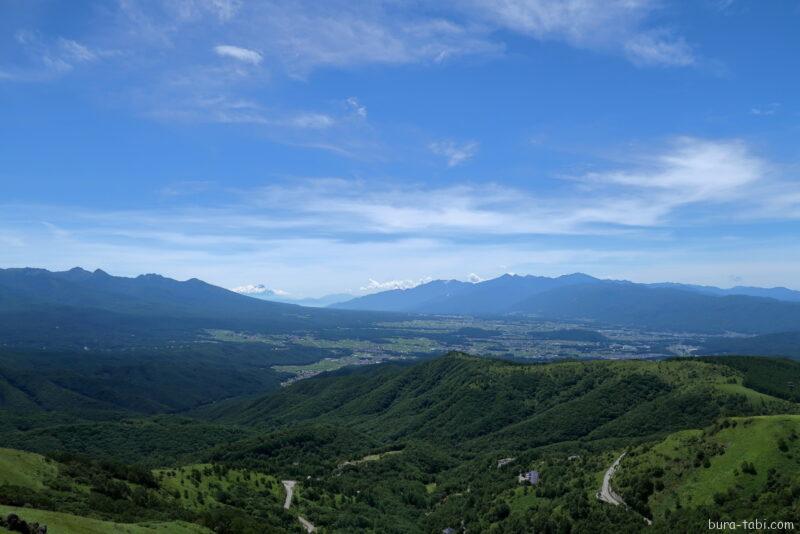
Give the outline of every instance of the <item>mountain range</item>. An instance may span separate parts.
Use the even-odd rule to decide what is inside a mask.
[[[216,328],[267,332],[295,332],[313,327],[319,329],[372,322],[374,315],[306,307],[251,298],[193,278],[185,281],[179,281],[154,274],[145,274],[133,278],[113,276],[101,270],[91,272],[80,268],[59,272],[30,268],[0,269],[0,339],[17,344],[47,344],[90,340],[112,346],[137,340],[141,342],[169,339],[194,339],[199,331]]]
[[[702,331],[732,331],[750,333],[765,333],[797,330],[800,326],[800,292],[782,288],[737,287],[729,289],[669,283],[655,284],[640,284],[627,281],[605,280],[578,273],[553,278],[507,274],[497,278],[477,283],[437,280],[409,289],[392,290],[365,296],[331,306],[338,309],[385,311],[410,313],[484,316],[489,315],[521,314],[550,319],[579,320],[669,330]]]
[[[254,285],[249,285],[232,288],[231,291],[254,298],[275,302],[280,302],[290,304],[294,304],[309,307],[326,307],[334,304],[350,300],[355,296],[349,293],[338,293],[326,295],[319,297],[296,298],[283,291],[270,289],[261,283]]]
[[[800,302],[791,301],[797,292],[785,289],[741,288],[745,292],[782,296],[790,300],[743,294],[725,294],[715,288],[669,284],[639,284],[625,281],[603,280],[579,273],[554,278],[508,275],[478,283],[438,280],[409,289],[387,291],[358,298],[326,308],[316,308],[252,298],[194,279],[178,281],[151,273],[131,278],[112,276],[100,270],[92,272],[77,268],[62,272],[27,268],[19,269],[0,269],[0,335],[5,340],[38,343],[63,339],[91,339],[117,343],[153,339],[193,339],[204,329],[225,329],[275,333],[360,327],[373,328],[377,322],[398,313],[407,314],[495,316],[506,315],[671,331],[764,334],[800,331]]]
[[[600,344],[630,336],[573,326],[521,335],[519,341],[578,339],[592,344],[584,361],[520,363],[453,352],[440,357],[424,349],[437,339],[456,346],[478,336],[487,351],[505,332],[461,325],[469,321],[410,314],[500,314],[515,326],[531,327],[531,317],[574,318],[609,324],[763,333],[752,337],[695,336],[725,343],[742,339],[753,353],[797,347],[800,303],[759,296],[710,294],[709,290],[602,280],[579,274],[555,278],[507,276],[476,284],[439,281],[410,290],[377,294],[355,302],[381,304],[386,311],[310,308],[255,299],[196,280],[178,281],[153,274],[127,278],[75,268],[64,272],[29,269],[0,269],[0,519],[11,515],[48,523],[50,531],[231,533],[298,532],[309,523],[321,532],[694,532],[712,517],[788,517],[800,504],[797,474],[800,427],[800,362],[760,357],[737,357],[597,360],[591,353]],[[618,467],[612,486],[627,506],[615,506],[592,497],[603,488],[604,474]],[[361,365],[371,351],[384,354],[401,349],[404,358],[374,365]],[[330,361],[359,351],[358,362],[330,372]],[[312,368],[323,373],[287,383],[291,368]],[[455,323],[452,333],[429,326]],[[536,484],[518,475],[536,473]],[[90,529],[88,521],[106,521]]]

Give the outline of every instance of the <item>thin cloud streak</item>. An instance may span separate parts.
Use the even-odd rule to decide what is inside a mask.
[[[567,192],[527,190],[490,183],[480,183],[443,187],[332,178],[286,181],[253,189],[221,192],[210,205],[189,207],[181,204],[181,196],[161,197],[173,201],[172,207],[150,210],[104,212],[95,210],[27,206],[15,212],[45,218],[55,213],[89,233],[167,242],[172,245],[199,239],[208,244],[258,244],[261,239],[317,237],[364,242],[419,238],[458,242],[481,238],[501,239],[529,235],[617,236],[650,234],[660,230],[706,222],[710,210],[698,208],[723,205],[732,206],[741,219],[797,218],[800,198],[792,192],[792,182],[772,178],[770,164],[753,154],[746,144],[737,140],[713,141],[679,137],[661,152],[635,158],[628,168],[591,173],[572,178],[574,186]],[[13,206],[6,206],[6,213],[15,213]],[[211,185],[203,183],[205,193]]]
[[[478,150],[479,144],[475,141],[471,141],[463,143],[458,143],[451,140],[444,140],[431,143],[428,148],[435,154],[445,158],[448,167],[456,167],[466,162],[474,157]]]
[[[274,283],[298,295],[341,290],[344,279],[350,288],[364,287],[369,278],[379,281],[418,280],[427,277],[452,277],[453,266],[490,276],[524,264],[535,270],[561,265],[602,267],[611,275],[610,265],[646,264],[650,261],[696,260],[675,250],[686,245],[669,237],[669,233],[690,226],[694,229],[721,222],[709,219],[709,212],[724,213],[727,223],[800,219],[800,199],[790,178],[777,179],[771,166],[742,141],[677,138],[659,151],[633,156],[627,166],[573,177],[559,193],[513,188],[490,183],[442,187],[329,178],[288,181],[253,189],[209,192],[210,204],[200,205],[181,196],[158,196],[167,206],[133,211],[107,211],[61,206],[4,205],[0,211],[0,240],[12,245],[3,248],[3,265],[27,263],[54,267],[59,262],[83,262],[93,258],[97,266],[115,265],[120,272],[163,270],[166,274],[187,273],[195,269],[230,288],[266,278],[257,269],[278,273]],[[547,243],[550,236],[561,236],[558,247]],[[708,206],[725,206],[726,210],[708,210]],[[233,272],[247,278],[232,280]],[[695,253],[701,256],[708,252],[701,247]],[[716,255],[706,262],[721,262]],[[789,256],[779,256],[781,266]]]
[[[254,65],[260,64],[263,58],[261,54],[257,51],[241,47],[230,45],[218,45],[214,47],[215,53],[220,56],[235,59],[235,60]]]

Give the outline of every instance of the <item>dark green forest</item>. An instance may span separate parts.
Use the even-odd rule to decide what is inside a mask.
[[[86,398],[102,399],[90,385],[84,395],[67,396],[54,386],[43,387],[55,397],[39,394],[31,405],[12,404],[8,386],[3,389],[4,417],[17,422],[30,418],[32,428],[4,425],[1,446],[40,453],[57,470],[38,487],[0,485],[0,505],[35,508],[118,522],[183,521],[217,532],[299,531],[298,514],[324,532],[440,532],[446,528],[486,532],[620,532],[646,528],[641,515],[653,516],[655,530],[686,529],[706,512],[708,504],[684,502],[653,515],[646,502],[656,493],[657,471],[620,471],[620,486],[630,506],[613,506],[595,499],[604,472],[621,451],[654,446],[681,431],[711,429],[737,417],[782,417],[800,412],[791,383],[800,376],[800,363],[763,358],[710,358],[655,361],[602,361],[524,364],[452,354],[411,365],[392,364],[346,369],[295,383],[268,395],[244,396],[168,414],[194,404],[190,396],[174,395],[184,403],[172,404],[169,396],[143,414],[125,403],[127,392],[105,399],[115,410],[97,409],[89,421],[84,415]],[[798,496],[793,475],[783,472],[764,481],[765,498],[741,508],[747,495],[723,500],[730,514],[743,515],[794,509]],[[283,490],[278,480],[297,480],[294,502],[289,510],[282,509]],[[519,484],[517,474],[534,469],[541,475],[538,485]],[[73,391],[74,385],[60,382],[65,391]],[[514,459],[498,468],[501,458]]]

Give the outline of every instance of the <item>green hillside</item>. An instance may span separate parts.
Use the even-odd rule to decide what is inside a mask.
[[[506,441],[520,440],[527,447],[580,438],[597,438],[664,433],[672,429],[704,426],[720,415],[794,412],[796,405],[770,396],[753,396],[753,391],[742,386],[745,376],[730,367],[697,360],[568,362],[543,365],[527,365],[454,354],[409,367],[389,366],[374,370],[336,373],[303,382],[257,400],[228,406],[215,419],[262,428],[307,422],[336,422],[384,441],[411,438],[463,443],[496,434]]]
[[[625,456],[614,482],[627,503],[645,515],[661,520],[678,528],[692,517],[721,515],[729,519],[744,519],[770,517],[777,519],[791,519],[797,516],[785,509],[787,504],[796,503],[800,487],[800,417],[794,414],[725,419],[704,430],[690,430],[672,434],[663,441],[634,448]]]
[[[57,474],[57,469],[49,459],[36,454],[10,449],[0,449],[0,485],[10,485],[36,489],[41,489],[45,487],[47,481],[52,480]]]
[[[231,469],[212,464],[194,464],[175,468],[160,469],[154,472],[161,488],[175,496],[180,505],[188,509],[203,510],[211,506],[225,505],[247,496],[267,502],[274,509],[280,509],[284,499],[284,490],[279,480],[263,473],[240,469]]]
[[[704,428],[723,416],[798,413],[797,404],[744,387],[749,375],[732,367],[703,360],[569,362],[544,365],[526,365],[452,354],[432,361],[411,366],[385,366],[379,369],[344,371],[302,382],[257,400],[228,404],[213,415],[217,421],[244,424],[264,434],[218,448],[211,458],[223,464],[244,465],[302,480],[299,508],[316,525],[332,525],[343,530],[360,528],[404,532],[445,528],[471,516],[472,527],[480,531],[496,528],[569,525],[573,528],[629,523],[636,530],[644,524],[636,513],[594,501],[603,472],[623,448],[660,440],[675,430]],[[547,477],[532,495],[517,483],[515,472],[499,472],[494,465],[501,457],[516,457],[512,470],[537,469]],[[353,464],[352,460],[388,451],[400,451],[376,461]],[[763,372],[756,362],[747,372]],[[560,523],[551,523],[563,511]]]
[[[205,534],[213,532],[203,527],[189,523],[179,521],[163,522],[152,522],[137,524],[120,523],[109,521],[105,521],[63,513],[27,508],[19,508],[0,505],[0,515],[5,516],[12,513],[17,515],[28,523],[35,522],[48,526],[48,532],[59,534],[106,534],[110,533],[129,534]]]
[[[279,480],[262,472],[231,468],[217,464],[195,464],[155,470],[108,460],[98,460],[83,456],[60,454],[48,457],[29,452],[0,448],[0,518],[14,513],[29,523],[36,522],[46,524],[50,532],[94,533],[99,532],[123,532],[135,534],[149,532],[232,532],[293,531],[297,526],[295,517],[283,509],[284,491]]]
[[[453,354],[411,365],[390,364],[341,370],[304,380],[263,396],[234,399],[181,415],[46,425],[5,434],[3,445],[42,451],[47,457],[7,450],[0,458],[0,465],[14,465],[0,482],[0,503],[134,525],[185,521],[220,533],[300,532],[300,516],[325,532],[438,532],[463,525],[472,532],[636,532],[646,527],[641,515],[653,516],[657,528],[677,525],[677,531],[691,530],[717,502],[754,512],[782,512],[800,504],[791,476],[798,472],[795,428],[800,410],[787,383],[800,371],[798,362],[752,358],[595,361],[525,364]],[[605,471],[624,450],[629,452],[615,481],[631,507],[615,506],[595,499]],[[518,473],[537,470],[541,477],[536,487],[518,481]],[[284,480],[295,481],[292,507],[284,511]],[[756,475],[743,474],[743,461],[754,463]],[[782,494],[782,504],[756,496]],[[772,451],[768,443],[784,443],[786,450]]]
[[[716,364],[725,365],[733,368],[742,373],[743,377],[743,385],[751,389],[773,396],[796,402],[800,401],[800,365],[797,361],[779,358],[767,358],[740,356],[727,356],[723,357],[705,357],[701,360]]]

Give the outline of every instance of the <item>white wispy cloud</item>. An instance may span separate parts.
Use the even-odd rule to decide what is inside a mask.
[[[773,102],[764,106],[750,108],[750,114],[758,116],[771,116],[776,114],[780,110],[781,104],[776,102]]]
[[[653,23],[662,6],[658,0],[472,0],[432,3],[346,2],[339,0],[321,3],[308,0],[273,0],[249,3],[214,0],[186,0],[157,6],[138,0],[126,0],[119,5],[136,32],[155,42],[161,39],[171,43],[176,36],[197,26],[210,26],[208,14],[215,15],[213,29],[223,28],[227,35],[243,38],[281,63],[290,74],[302,77],[320,67],[349,68],[372,64],[438,63],[462,56],[503,54],[505,46],[497,30],[511,31],[539,41],[560,41],[570,46],[625,55],[638,64],[684,66],[694,63],[694,53],[683,37],[669,28]],[[259,62],[262,52],[230,45],[220,45],[231,47],[227,54],[242,61]]]
[[[626,55],[635,63],[640,65],[671,66],[683,67],[695,64],[697,60],[692,49],[683,38],[676,38],[665,32],[642,33],[634,36],[625,43],[624,47]]]
[[[63,52],[65,57],[71,59],[76,62],[90,62],[98,59],[98,53],[90,49],[85,45],[70,39],[59,38],[59,45]]]
[[[683,137],[639,153],[629,153],[603,170],[573,176],[559,187],[535,190],[483,182],[450,187],[381,180],[286,179],[262,187],[234,192],[220,188],[204,195],[204,202],[178,196],[163,197],[160,207],[129,212],[64,206],[0,206],[0,236],[14,236],[4,250],[4,264],[16,265],[22,262],[62,268],[89,258],[102,267],[116,267],[120,272],[160,270],[176,276],[183,273],[217,280],[220,273],[237,273],[236,281],[264,278],[293,293],[313,294],[345,287],[406,287],[432,276],[437,278],[459,276],[452,270],[466,267],[489,277],[509,270],[543,272],[568,265],[569,269],[620,275],[612,268],[641,269],[654,262],[672,262],[673,267],[682,259],[694,265],[706,256],[708,271],[739,248],[727,243],[700,241],[694,249],[676,253],[703,233],[672,239],[673,230],[765,221],[800,221],[800,195],[797,195],[796,178],[782,174],[743,140],[712,140]],[[776,277],[787,270],[790,255],[770,257],[778,264],[763,271]],[[724,261],[736,263],[736,273],[758,274],[755,265],[739,265],[733,256]],[[586,246],[585,236],[603,246]],[[337,287],[324,280],[346,280]],[[559,235],[558,246],[548,236]],[[774,249],[792,247],[776,243]]]
[[[380,281],[370,278],[367,284],[359,288],[362,292],[375,292],[402,289],[410,289],[432,281],[433,277],[427,276],[417,280],[403,279]]]
[[[214,11],[219,18],[224,21],[231,19],[238,11],[242,4],[242,0],[193,0],[202,4],[206,4],[210,9]]]
[[[0,244],[6,247],[22,247],[25,245],[25,241],[19,236],[8,232],[0,232]]]
[[[248,295],[264,295],[287,296],[291,293],[280,289],[271,289],[262,284],[246,284],[248,285],[239,286],[231,288],[231,291],[241,294]]]
[[[339,95],[333,106],[293,107],[287,100],[267,101],[260,90],[282,76],[307,80],[317,69],[354,69],[371,65],[426,64],[432,66],[466,57],[490,58],[503,55],[509,31],[536,41],[556,41],[572,47],[624,56],[640,65],[686,66],[698,63],[696,53],[679,33],[656,22],[660,3],[656,0],[505,0],[501,2],[482,0],[435,3],[314,1],[269,0],[261,3],[229,0],[184,0],[165,2],[120,0],[97,17],[96,30],[80,35],[46,37],[34,30],[21,30],[15,35],[20,61],[0,65],[0,81],[46,81],[83,68],[124,67],[131,83],[115,89],[114,102],[128,102],[136,114],[158,119],[230,124],[261,125],[253,130],[275,142],[332,151],[343,156],[361,158],[380,157],[378,146],[383,138],[371,129],[366,106],[354,96]],[[429,149],[444,157],[449,167],[462,165],[477,153],[478,143],[444,140],[432,143]],[[533,56],[539,52],[534,45],[524,52]],[[226,60],[212,60],[212,53]]]
[[[685,204],[702,201],[719,202],[739,198],[749,193],[748,186],[765,178],[768,166],[762,159],[753,154],[747,144],[740,140],[707,140],[688,137],[681,137],[672,141],[668,149],[661,153],[647,156],[640,166],[632,170],[591,173],[586,176],[587,180],[627,186],[636,191],[650,191],[668,205],[675,204]]]
[[[335,121],[333,118],[328,115],[319,113],[304,113],[291,118],[288,122],[293,126],[298,128],[319,129],[324,129],[334,125]]]
[[[477,54],[492,54],[502,50],[502,45],[489,38],[486,33],[445,18],[438,18],[416,12],[408,6],[377,3],[356,4],[333,1],[328,3],[294,2],[270,2],[256,5],[249,14],[258,22],[258,29],[253,28],[253,32],[261,36],[264,49],[281,59],[290,73],[301,77],[319,67],[350,67],[372,64],[402,64],[420,62],[440,62],[448,58]]]
[[[0,68],[0,79],[29,82],[53,80],[72,71],[77,67],[83,64],[89,64],[118,55],[116,51],[94,48],[76,40],[57,36],[53,37],[46,36],[36,31],[24,29],[17,31],[14,35],[15,42],[19,48],[19,60],[16,65]]]
[[[232,45],[218,45],[214,47],[214,51],[218,56],[227,57],[246,63],[254,65],[260,64],[263,58],[261,54],[254,50]]]
[[[345,227],[353,230],[392,234],[415,232],[446,235],[460,232],[492,234],[585,234],[612,233],[634,228],[657,228],[680,220],[684,224],[700,215],[680,212],[693,207],[728,205],[765,206],[772,198],[786,196],[775,191],[775,183],[785,183],[772,177],[772,166],[741,140],[713,140],[679,137],[660,148],[629,156],[626,164],[573,177],[576,187],[558,192],[526,190],[489,183],[442,187],[389,184],[376,185],[358,181],[334,179],[312,180],[291,185],[269,186],[247,196],[255,205],[267,209],[294,207],[312,219],[319,216],[326,220],[326,228]],[[775,216],[783,216],[791,212],[788,208]],[[705,218],[718,211],[708,209]],[[736,210],[743,217],[746,211]]]
[[[470,273],[467,278],[468,281],[472,283],[479,283],[485,280],[485,279],[478,275],[474,273]]]
[[[772,166],[742,140],[712,140],[681,137],[659,148],[628,156],[628,163],[617,162],[606,169],[571,177],[558,188],[528,189],[485,183],[440,186],[417,183],[330,178],[282,180],[257,188],[227,192],[222,198],[205,189],[205,197],[213,203],[204,207],[184,207],[156,213],[84,211],[73,213],[75,220],[87,226],[83,231],[134,239],[152,238],[172,246],[183,242],[193,246],[209,245],[258,246],[277,238],[328,238],[361,241],[419,239],[458,241],[528,235],[569,235],[622,236],[691,224],[700,226],[718,214],[728,221],[796,217],[799,207],[795,181],[777,176]],[[164,197],[178,203],[182,196]]]
[[[157,108],[147,113],[152,117],[167,121],[177,121],[234,124],[247,124],[269,126],[272,132],[280,135],[280,141],[291,143],[294,139],[287,130],[321,132],[340,124],[336,117],[324,113],[308,111],[285,113],[269,110],[257,102],[249,99],[232,97],[224,95],[195,95],[182,97],[180,93],[161,98]]]
[[[468,6],[499,26],[541,40],[561,41],[578,48],[590,49],[602,52],[621,53],[638,65],[687,66],[695,63],[695,53],[682,36],[676,35],[667,28],[649,26],[648,21],[659,10],[660,2],[653,0],[507,0],[501,2],[490,0],[473,0],[459,5]]]
[[[350,97],[345,101],[349,107],[354,113],[360,117],[365,118],[367,117],[367,108],[359,102],[359,100],[355,97]]]
[[[185,22],[190,21],[204,20],[210,16],[220,23],[227,23],[238,14],[243,4],[242,0],[176,0],[164,2],[150,3],[145,0],[119,0],[120,8],[128,12],[144,14],[146,7],[155,6],[158,14],[165,19],[174,19]]]
[[[434,142],[429,144],[429,148],[434,154],[445,157],[448,167],[454,167],[462,164],[474,157],[477,152],[479,147],[479,143],[475,141],[460,143],[450,140],[443,140]]]

